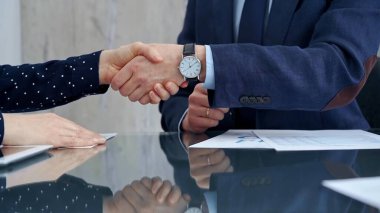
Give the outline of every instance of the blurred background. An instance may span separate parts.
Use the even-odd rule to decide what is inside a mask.
[[[164,1],[150,0],[43,0],[26,1],[21,0],[0,0],[0,64],[37,63],[55,59],[62,59],[103,49],[113,48],[136,41],[163,43],[175,43],[182,26],[187,0]],[[98,132],[156,132],[161,130],[158,106],[142,106],[137,103],[132,103],[126,98],[121,97],[118,93],[110,89],[105,95],[88,97],[65,106],[59,107],[51,111],[76,122],[85,127]]]

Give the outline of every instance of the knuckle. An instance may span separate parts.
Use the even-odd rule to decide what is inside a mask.
[[[131,95],[127,98],[132,102],[136,102],[137,100],[137,98],[133,95]]]
[[[140,69],[140,64],[138,63],[131,63],[128,67],[128,71],[134,74],[135,75],[137,74]]]
[[[195,103],[195,100],[196,98],[194,93],[193,93],[189,96],[188,100],[190,104]]]
[[[134,188],[138,187],[139,183],[139,181],[135,180],[131,183],[132,188],[133,187]]]
[[[125,90],[119,90],[120,95],[124,97],[127,97],[128,94],[127,93]]]

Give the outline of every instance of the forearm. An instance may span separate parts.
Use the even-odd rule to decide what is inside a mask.
[[[65,104],[78,99],[88,94],[103,93],[107,90],[107,86],[99,86],[99,73],[98,69],[99,65],[99,58],[100,52],[96,52],[91,54],[75,57],[71,57],[65,60],[59,60],[51,61],[41,64],[26,64],[18,66],[12,66],[6,65],[0,67],[0,90],[3,92],[0,95],[0,109],[3,111],[13,112],[26,111],[31,111],[45,109]]]

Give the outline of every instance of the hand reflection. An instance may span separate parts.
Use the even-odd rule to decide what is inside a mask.
[[[195,180],[197,184],[200,188],[209,189],[210,182],[210,178],[211,174],[216,173],[220,173],[233,172],[233,167],[231,164],[229,157],[225,155],[225,152],[221,149],[189,149],[189,157],[190,171],[191,177]]]
[[[191,198],[187,195],[182,195],[181,190],[177,186],[173,186],[169,181],[162,181],[161,178],[157,177],[151,179],[145,177],[138,181],[134,181],[129,185],[128,185],[122,190],[116,193],[113,198],[105,199],[103,207],[104,211],[105,212],[166,212],[164,213],[184,212]]]
[[[209,136],[203,133],[204,134],[197,134],[185,132],[183,132],[182,137],[182,141],[186,148],[187,149],[192,145],[203,141],[209,139]]]

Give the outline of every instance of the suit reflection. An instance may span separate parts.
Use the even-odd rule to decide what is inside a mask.
[[[211,149],[207,150],[195,149],[186,150],[189,145],[197,142],[197,138],[207,139],[208,135],[187,135],[183,133],[181,142],[176,134],[168,134],[160,136],[161,146],[174,170],[176,184],[180,186],[183,191],[190,194],[192,198],[191,205],[198,206],[204,205],[204,192],[212,191],[217,193],[217,212],[303,212],[307,210],[311,212],[364,212],[368,210],[361,204],[322,187],[321,180],[346,178],[358,176],[352,168],[356,160],[358,152],[354,151],[299,152],[287,152],[281,153],[270,150],[261,151],[249,150],[229,150]],[[225,162],[213,169],[206,169],[220,162]]]

